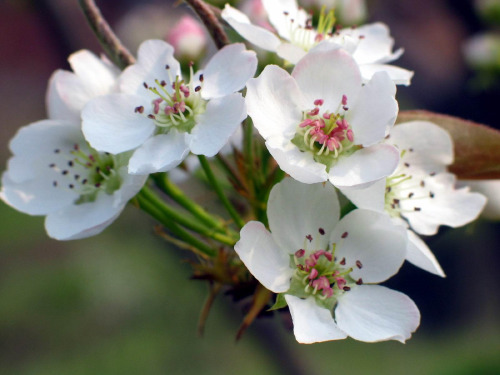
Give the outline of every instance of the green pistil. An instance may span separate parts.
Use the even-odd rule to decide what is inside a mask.
[[[107,194],[111,194],[120,188],[122,181],[121,177],[117,174],[115,169],[117,164],[114,156],[110,154],[104,153],[101,154],[92,149],[90,153],[88,154],[79,149],[71,152],[75,156],[74,163],[83,167],[89,172],[85,177],[85,184],[80,185],[79,189],[81,193],[80,197],[77,201],[76,204],[95,201],[99,192],[103,191]]]

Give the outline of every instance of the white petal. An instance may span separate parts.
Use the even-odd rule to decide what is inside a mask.
[[[86,105],[82,113],[82,130],[87,140],[93,148],[99,151],[109,152],[115,154],[131,150],[138,147],[147,139],[151,136],[155,128],[155,123],[144,115],[134,112],[135,107],[143,106],[147,109],[150,105],[143,97],[124,94],[110,94],[93,99]]]
[[[367,210],[357,209],[344,216],[335,228],[331,236],[331,242],[337,244],[335,255],[338,260],[345,258],[345,269],[354,268],[350,275],[357,281],[360,277],[364,283],[376,283],[386,280],[397,272],[406,258],[407,240],[406,230],[402,227],[393,224],[388,214]]]
[[[287,291],[290,286],[290,279],[293,273],[292,269],[289,265],[290,259],[288,254],[279,247],[273,239],[273,237],[266,229],[262,223],[254,221],[249,221],[242,229],[240,233],[240,239],[235,245],[234,249],[247,268],[258,281],[268,289],[275,293],[281,293]]]
[[[224,9],[221,14],[222,18],[245,39],[259,47],[268,51],[275,52],[281,42],[278,37],[271,32],[261,27],[257,26],[251,24],[247,16],[238,10],[232,7],[228,4],[226,4]]]
[[[180,133],[173,129],[167,134],[163,134],[157,135],[149,139],[140,147],[133,154],[129,162],[129,173],[134,174],[147,174],[159,172],[165,172],[177,166],[186,158],[189,153],[189,148],[186,142],[185,133]]]
[[[420,314],[416,305],[409,297],[402,293],[377,285],[363,285],[343,294],[340,298],[335,313],[335,317],[338,327],[354,339],[367,342],[373,342],[389,340],[397,340],[404,343],[418,327],[420,322]]]
[[[301,299],[291,295],[286,294],[285,296],[292,318],[294,326],[294,333],[296,340],[300,343],[308,344],[318,342],[343,339],[348,336],[337,327],[330,311],[317,305],[314,298]]]
[[[333,186],[321,184],[308,185],[300,183],[290,178],[287,178],[273,187],[268,200],[267,213],[270,227],[273,237],[280,247],[291,254],[304,247],[307,235],[312,235],[314,245],[319,249],[325,249],[328,245],[331,232],[339,220],[340,210],[337,195]],[[322,236],[319,232],[320,228],[324,231]]]
[[[357,151],[350,155],[345,157],[340,157],[337,163],[330,169],[329,176],[330,182],[339,188],[352,187],[363,188],[374,182],[384,178],[392,174],[398,165],[399,159],[399,153],[397,149],[389,145],[383,144],[378,144]]]
[[[302,119],[302,110],[305,109],[305,101],[294,79],[284,70],[274,65],[268,65],[259,77],[251,80],[247,83],[246,103],[248,112],[260,134],[266,139],[273,136],[281,136],[289,139],[293,138],[297,127]]]
[[[331,49],[331,50],[309,53],[297,63],[292,73],[306,100],[311,109],[313,108],[313,102],[318,99],[323,99],[324,103],[321,110],[325,111],[328,110],[336,113],[341,103],[343,95],[346,95],[348,102],[348,106],[356,101],[361,89],[361,77],[358,65],[348,53],[341,49]]]
[[[75,205],[71,205],[64,209],[50,214],[46,218],[45,223],[45,227],[49,236],[58,240],[69,240],[85,238],[95,235],[101,232],[117,218],[125,206],[125,203],[119,206],[114,206],[114,199],[112,195],[104,194],[99,194],[97,200],[93,202]]]
[[[2,176],[2,189],[0,192],[0,197],[4,202],[17,210],[30,215],[45,215],[51,212],[57,211],[73,203],[79,196],[75,192],[68,189],[56,189],[53,185],[53,181],[50,176],[42,174],[36,178],[26,180],[21,183],[14,182],[10,177],[9,172],[5,172]]]
[[[68,59],[72,69],[78,77],[86,86],[92,94],[92,97],[109,93],[114,89],[119,72],[118,68],[115,67],[99,58],[91,52],[87,50],[82,50],[72,54]]]
[[[454,189],[454,175],[446,173],[442,173],[432,177],[425,178],[425,188],[433,194],[433,199],[427,194],[418,200],[407,200],[401,202],[401,207],[404,211],[403,216],[408,219],[410,225],[415,232],[426,235],[432,235],[437,232],[439,225],[446,225],[452,227],[460,227],[476,219],[480,214],[486,203],[486,199],[482,194],[469,192],[469,188]],[[421,193],[416,191],[414,199]]]
[[[47,104],[48,117],[51,119],[65,120],[73,122],[80,122],[80,113],[86,102],[92,98],[91,94],[87,89],[82,81],[74,74],[69,71],[58,70],[54,72],[49,81],[46,100]]]
[[[408,243],[406,259],[408,261],[414,265],[438,276],[445,277],[445,274],[434,255],[422,239],[416,235],[413,231],[407,230],[408,239]]]
[[[427,173],[438,173],[446,171],[446,166],[453,163],[453,141],[447,131],[433,123],[425,121],[413,121],[399,124],[392,129],[387,143],[393,144],[401,150],[405,150],[403,160],[409,164],[413,168],[418,168]]]
[[[364,64],[360,66],[361,74],[364,82],[368,81],[378,72],[386,72],[389,76],[392,81],[397,85],[410,85],[414,73],[406,69],[390,65],[384,64]]]
[[[301,152],[295,145],[288,141],[269,139],[266,143],[267,148],[282,170],[298,181],[308,184],[323,182],[328,179],[328,175],[326,171],[326,166],[315,161],[314,160],[312,154],[305,152]]]
[[[363,87],[357,101],[347,103],[350,108],[346,117],[353,130],[355,143],[367,147],[379,142],[383,139],[394,124],[398,113],[398,104],[395,99],[396,87],[389,77],[386,73],[381,72],[374,75],[372,79]]]
[[[389,28],[384,23],[373,23],[353,29],[346,29],[340,32],[359,38],[362,35],[358,47],[353,56],[359,64],[380,63],[388,62],[396,59],[401,55],[403,51],[399,50],[394,53],[392,51],[394,40],[390,35]]]
[[[198,122],[190,134],[186,134],[187,140],[189,147],[194,154],[200,155],[213,156],[217,154],[235,132],[239,125],[246,117],[245,102],[240,93],[235,93],[224,97],[213,99],[208,102],[205,112],[198,118]]]
[[[280,36],[288,40],[290,39],[292,27],[305,27],[307,18],[308,18],[307,13],[303,10],[298,8],[297,1],[295,0],[262,0],[262,4],[268,14],[269,20]]]
[[[66,165],[67,161],[64,155],[56,152],[56,150],[61,150],[72,151],[75,144],[81,144],[85,142],[79,124],[58,120],[42,120],[24,127],[20,128],[15,136],[11,141],[9,145],[14,156],[9,159],[8,163],[9,177],[13,182],[18,183],[32,179],[40,179],[40,183],[47,183],[51,186],[55,176],[54,175],[55,171],[48,166],[54,163]]]
[[[305,56],[307,52],[299,46],[291,43],[282,43],[277,47],[276,51],[278,55],[286,61],[292,64],[296,64],[299,60]]]
[[[356,188],[347,188],[341,189],[342,194],[344,194],[355,205],[359,208],[368,209],[380,212],[384,212],[385,201],[386,179],[384,178],[366,187],[358,189]]]
[[[481,193],[487,197],[487,202],[486,206],[482,212],[481,217],[492,220],[500,220],[500,180],[458,180],[458,186],[469,186],[473,191]]]
[[[233,93],[242,89],[250,78],[252,78],[257,68],[257,59],[254,51],[246,50],[244,44],[238,43],[225,46],[212,57],[203,71],[204,81],[201,92],[202,97],[205,99],[222,97]]]
[[[67,147],[72,148],[74,144],[84,141],[83,136],[79,128],[79,123],[75,124],[69,121],[55,120],[41,120],[20,128],[13,139],[9,142],[9,148],[15,156],[22,156],[36,160],[47,155],[53,155],[55,150]]]
[[[47,107],[50,118],[68,120],[75,122],[80,122],[80,113],[87,101],[97,96],[110,93],[115,88],[118,75],[118,70],[113,66],[100,59],[92,53],[86,50],[82,50],[73,54],[69,57],[69,62],[75,73],[59,70],[54,73],[50,79],[47,94]]]
[[[172,46],[161,40],[146,40],[139,46],[137,62],[124,70],[119,80],[120,90],[125,93],[136,95],[148,95],[147,89],[145,89],[143,85],[145,81],[149,86],[155,86],[155,80],[165,80],[167,83],[166,87],[170,87],[170,85],[177,75],[180,75],[180,66],[177,60],[173,56],[174,50]],[[169,67],[168,72],[166,68],[167,64]]]

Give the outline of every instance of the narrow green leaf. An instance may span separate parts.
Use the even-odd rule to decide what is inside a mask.
[[[397,123],[401,123],[411,121],[429,121],[435,123],[449,132],[454,142],[454,151],[455,155],[454,162],[448,169],[460,179],[475,179],[479,180],[490,179],[500,179],[500,131],[490,127],[456,117],[421,110],[413,111],[401,111],[398,116]]]

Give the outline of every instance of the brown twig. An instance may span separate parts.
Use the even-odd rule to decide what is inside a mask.
[[[218,49],[222,48],[230,43],[228,38],[224,30],[222,25],[217,18],[211,6],[210,6],[201,0],[184,0],[193,10],[199,17],[202,21],[212,37]]]
[[[102,47],[114,63],[121,69],[123,69],[135,62],[135,58],[121,42],[118,38],[102,15],[94,0],[79,0],[80,6],[91,28],[97,37]]]

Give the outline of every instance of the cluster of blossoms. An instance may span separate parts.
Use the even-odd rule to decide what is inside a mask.
[[[440,225],[459,227],[476,219],[487,202],[484,196],[456,186],[456,177],[447,170],[454,160],[453,142],[448,132],[432,122],[418,120],[395,125],[399,109],[396,99],[396,84],[409,85],[413,72],[388,64],[398,58],[403,50],[393,51],[393,41],[385,24],[377,23],[354,28],[335,28],[334,13],[322,11],[315,28],[309,15],[293,0],[261,0],[269,19],[268,28],[253,25],[245,14],[226,4],[221,17],[247,41],[284,59],[282,66],[268,64],[256,79],[257,55],[242,43],[225,45],[208,61],[203,70],[195,71],[193,63],[186,67],[190,77],[184,77],[171,45],[161,40],[145,40],[138,50],[137,61],[121,72],[108,61],[83,50],[69,57],[73,72],[57,71],[51,79],[47,95],[48,119],[23,127],[10,143],[13,156],[2,178],[1,199],[12,207],[32,215],[45,215],[48,235],[61,241],[96,235],[113,222],[134,196],[139,206],[161,221],[173,234],[210,258],[222,248],[237,255],[244,266],[266,289],[278,294],[274,308],[289,307],[294,324],[294,334],[301,344],[351,337],[361,341],[407,340],[419,325],[420,313],[411,299],[403,294],[378,285],[397,273],[405,259],[428,272],[445,276],[437,260],[419,235],[435,235]],[[234,221],[232,226],[212,215],[174,189],[167,173],[181,169],[189,155],[197,155],[208,178]],[[245,208],[233,208],[205,159],[225,152],[232,141],[236,163],[232,165],[222,156],[219,160],[242,197],[249,198]],[[148,178],[201,222],[196,224],[179,215],[148,188]],[[246,121],[243,145],[234,140],[248,114],[253,124]],[[265,149],[252,146],[261,140],[251,134],[253,125],[265,143]],[[181,226],[211,239],[205,243],[197,236],[189,236]],[[232,287],[239,282],[234,273],[229,277]],[[215,240],[222,244],[215,250],[209,242]],[[289,176],[281,179],[276,166]],[[350,202],[340,204],[339,193]],[[235,262],[230,261],[226,271],[233,270]]]

